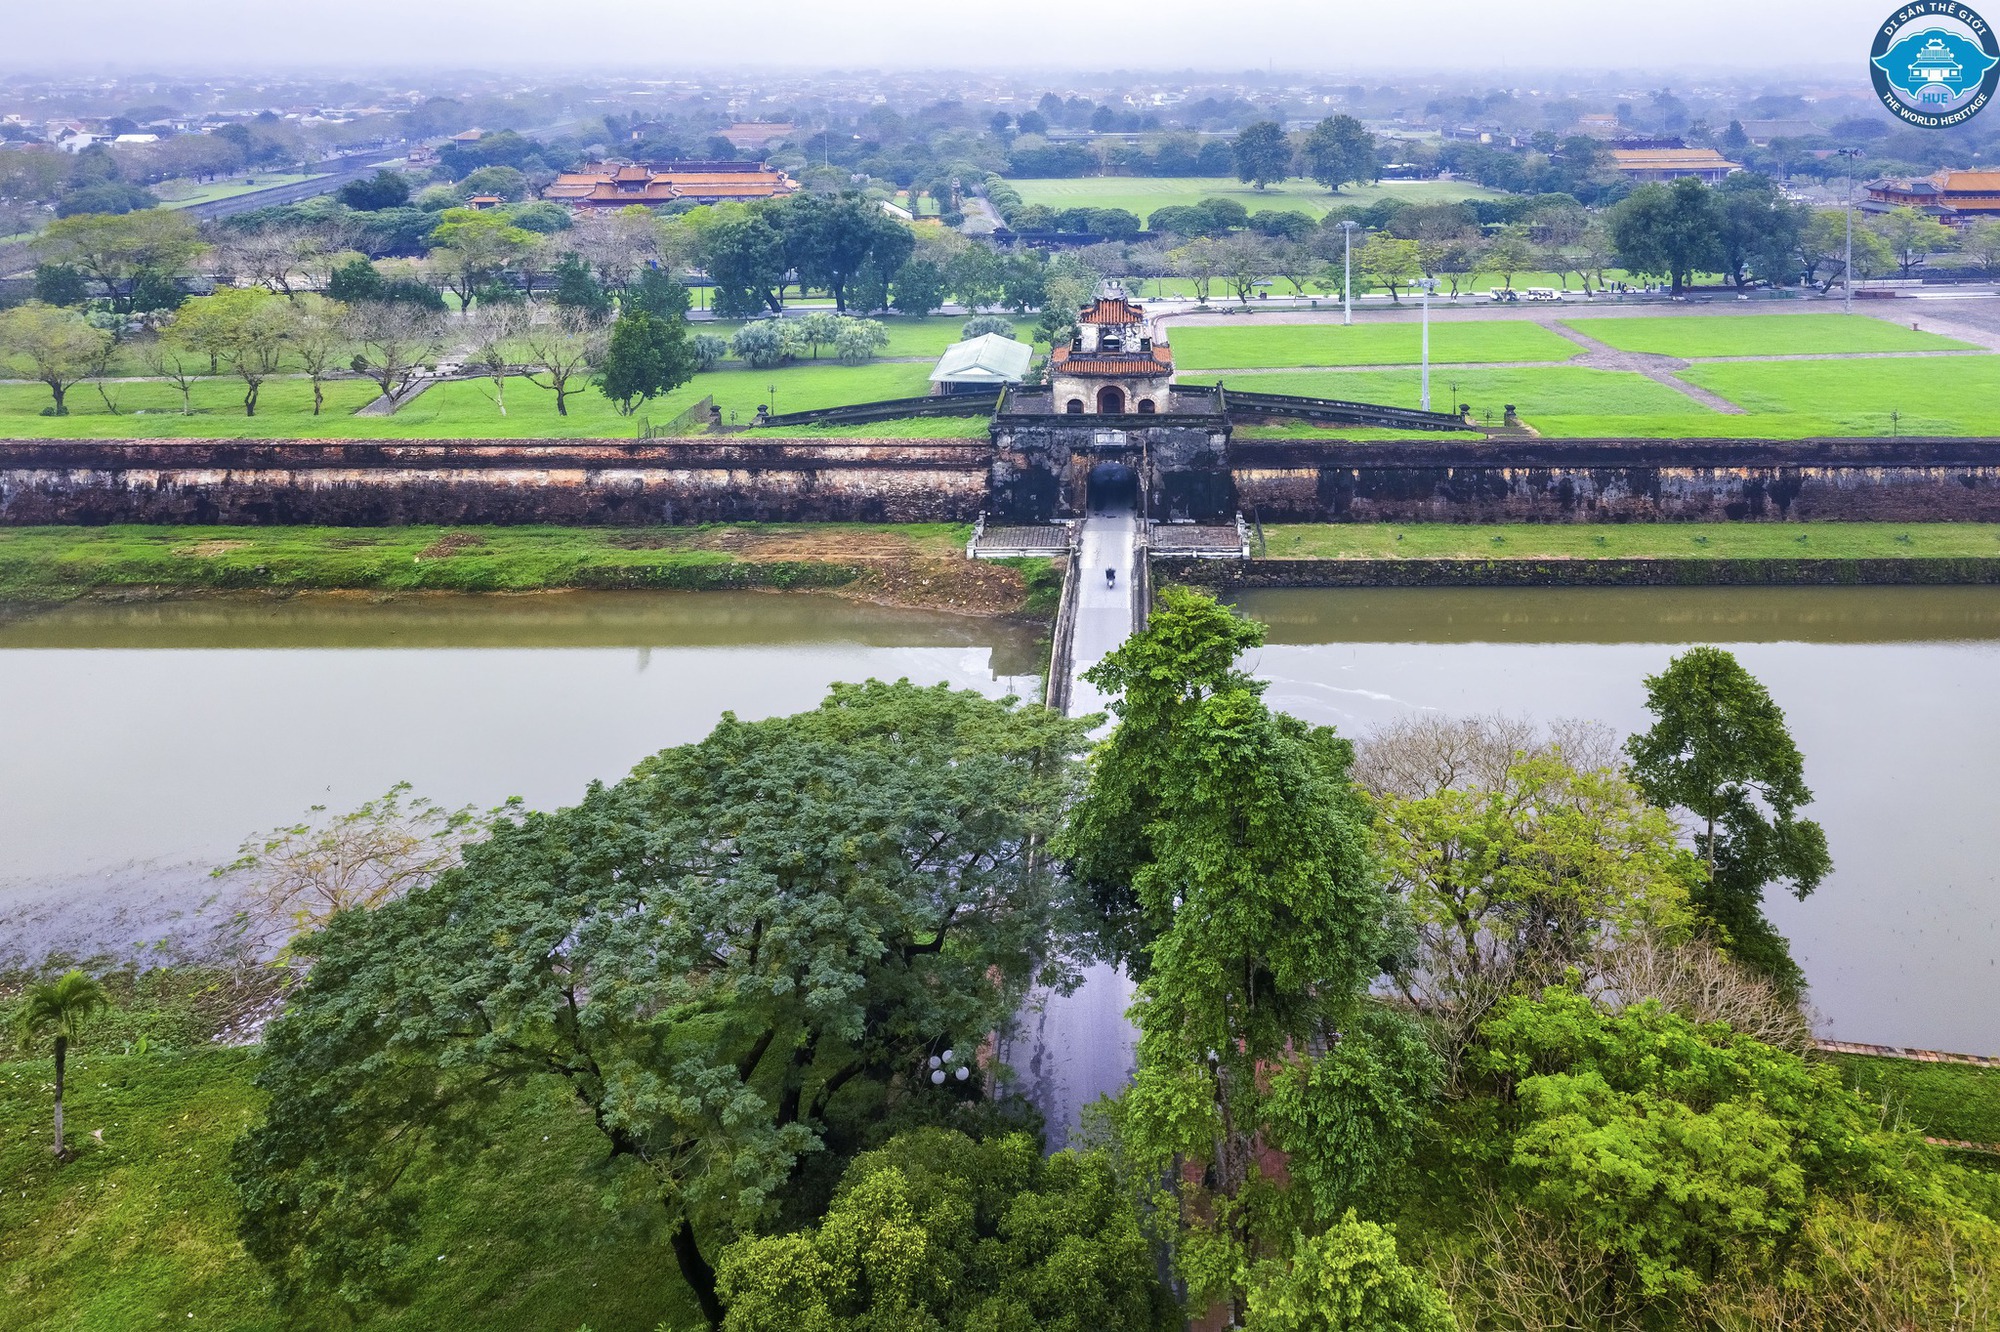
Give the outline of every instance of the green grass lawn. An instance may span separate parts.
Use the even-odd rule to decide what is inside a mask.
[[[1185,370],[1311,366],[1415,364],[1421,356],[1421,328],[1415,324],[1368,322],[1347,326],[1334,323],[1260,323],[1242,326],[1174,325],[1170,333],[1177,366]],[[1432,363],[1514,361],[1561,361],[1581,352],[1577,345],[1528,321],[1434,323],[1431,329]]]
[[[1848,352],[1978,350],[1969,344],[1868,315],[1798,313],[1749,315],[1595,319],[1573,318],[1564,321],[1581,333],[1618,349],[1687,358],[1731,356],[1802,355]]]
[[[1981,1143],[2000,1143],[2000,1072],[1972,1065],[1931,1063],[1880,1057],[1839,1054],[1829,1056],[1841,1070],[1844,1080],[1874,1102],[1885,1101],[1905,1117],[1911,1126],[1930,1136]]]
[[[1471,404],[1475,422],[1499,424],[1506,403],[1516,404],[1522,417],[1541,428],[1545,417],[1609,412],[1631,417],[1713,417],[1717,415],[1685,395],[1635,373],[1559,366],[1540,369],[1489,370],[1472,367],[1432,368],[1432,408],[1445,411],[1454,402]],[[1413,370],[1356,370],[1243,375],[1190,374],[1183,377],[1190,383],[1222,383],[1245,390],[1325,397],[1412,408],[1420,404],[1420,374]]]
[[[1234,199],[1251,212],[1285,209],[1307,212],[1316,218],[1338,206],[1366,206],[1388,197],[1423,203],[1504,197],[1503,192],[1460,182],[1383,182],[1370,186],[1350,185],[1335,195],[1307,179],[1294,178],[1259,191],[1232,178],[1085,177],[1081,178],[1009,180],[1025,203],[1062,208],[1086,207],[1127,209],[1144,220],[1157,208],[1195,203],[1209,197]]]
[[[76,385],[67,392],[68,416],[54,417],[40,414],[54,402],[49,390],[40,384],[0,383],[0,437],[31,438],[246,436],[334,433],[355,433],[352,412],[379,396],[372,382],[349,379],[326,384],[324,414],[312,417],[310,383],[297,379],[272,379],[262,385],[257,416],[244,416],[242,381],[226,378],[198,381],[191,393],[194,415],[183,415],[181,393],[164,381],[120,382],[104,386],[119,412],[112,414],[94,385]]]
[[[1738,426],[1745,433],[1760,433],[1768,422],[1783,425],[1787,417],[1821,423],[1829,434],[2000,434],[2000,356],[1965,356],[1939,359],[1759,362],[1694,365],[1679,373],[1682,377],[1750,410],[1754,427]]]
[[[153,189],[163,198],[162,208],[178,209],[276,187],[317,179],[321,173],[305,174],[278,174],[251,173],[213,181],[199,182],[185,180],[164,182]]]
[[[60,1332],[115,1332],[147,1326],[278,1332],[287,1325],[270,1309],[262,1276],[236,1239],[236,1200],[227,1176],[230,1146],[260,1112],[261,1096],[251,1084],[257,1056],[247,1051],[199,1049],[180,1054],[74,1056],[70,1064],[69,1129],[79,1158],[59,1165],[47,1151],[48,1060],[0,1065],[0,1328]],[[648,1212],[606,1208],[596,1176],[605,1154],[601,1140],[559,1088],[545,1084],[515,1096],[487,1147],[462,1166],[421,1159],[413,1181],[427,1199],[417,1238],[403,1265],[413,1299],[407,1306],[371,1311],[366,1327],[394,1332],[451,1327],[533,1332],[568,1332],[586,1321],[598,1332],[648,1332],[665,1319],[679,1323],[692,1313],[655,1219]]]
[[[1266,526],[1267,558],[1355,559],[1408,559],[1805,558],[2000,557],[2000,524],[1813,523],[1809,525],[1752,523],[1670,523],[1662,524],[1519,524],[1497,525],[1417,524],[1315,524]]]
[[[160,382],[109,385],[120,413],[110,414],[92,386],[71,389],[69,417],[40,416],[52,398],[38,385],[0,384],[0,438],[277,437],[388,438],[455,438],[631,437],[642,416],[661,423],[708,395],[741,425],[753,419],[757,405],[775,399],[780,412],[927,394],[929,365],[877,363],[850,367],[831,360],[789,366],[770,371],[720,370],[697,376],[690,384],[626,417],[596,389],[585,384],[569,395],[567,416],[557,416],[554,395],[520,378],[507,382],[505,416],[501,416],[490,380],[461,380],[437,384],[393,415],[358,417],[352,412],[377,397],[372,383],[348,379],[327,385],[327,410],[316,418],[311,413],[310,385],[298,380],[267,381],[256,417],[242,415],[240,381],[203,381],[195,391],[196,416],[181,415],[179,392]]]

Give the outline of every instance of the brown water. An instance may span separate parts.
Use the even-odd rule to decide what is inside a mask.
[[[574,802],[592,779],[616,780],[649,753],[705,735],[725,709],[754,718],[811,708],[834,681],[904,677],[1000,693],[1038,691],[1036,632],[1014,624],[861,605],[829,596],[715,593],[494,596],[231,598],[121,606],[81,605],[0,622],[0,957],[77,925],[96,943],[122,943],[117,930],[148,930],[164,908],[196,904],[212,890],[204,871],[230,857],[244,836],[297,820],[314,803],[347,809],[403,780],[439,802],[493,804],[515,794],[537,808]]]
[[[1410,710],[1594,718],[1624,735],[1647,725],[1642,681],[1686,644],[1724,645],[1767,685],[1787,714],[1817,800],[1808,813],[1827,829],[1836,871],[1805,903],[1778,894],[1766,905],[1810,977],[1824,1036],[2000,1055],[2000,588],[1830,588],[1808,589],[1297,590],[1245,594],[1240,607],[1271,626],[1269,641],[1251,660],[1276,706],[1357,735]]]
[[[230,599],[74,608],[0,621],[0,952],[86,925],[99,943],[157,936],[161,913],[197,905],[212,889],[204,875],[247,835],[297,818],[314,802],[348,808],[402,779],[444,803],[494,803],[512,794],[543,808],[573,801],[592,778],[616,779],[647,753],[702,736],[726,708],[754,718],[813,706],[830,682],[879,676],[1032,694],[1041,665],[1034,631],[990,621],[885,609],[814,595],[634,593],[480,597]],[[1771,687],[1799,738],[1838,869],[1814,898],[1769,904],[1812,980],[1828,1035],[2000,1055],[2000,589],[1603,590],[1297,591],[1246,595],[1242,607],[1272,625],[1271,642],[1252,659],[1278,706],[1358,734],[1408,709],[1600,718],[1623,734],[1644,725],[1642,679],[1688,642],[1725,644]]]

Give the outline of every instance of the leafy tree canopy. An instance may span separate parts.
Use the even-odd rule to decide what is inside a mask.
[[[1082,725],[1044,711],[946,689],[875,683],[837,686],[819,710],[750,724],[727,716],[706,741],[654,755],[616,786],[594,786],[579,806],[503,824],[439,879],[376,911],[344,913],[300,948],[314,957],[311,974],[267,1039],[268,1114],[236,1154],[245,1243],[294,1306],[333,1300],[355,1308],[393,1284],[419,1200],[399,1184],[404,1167],[426,1144],[471,1151],[493,1130],[492,1108],[509,1086],[552,1079],[567,1088],[607,1142],[607,1186],[664,1208],[678,1267],[713,1320],[722,1316],[709,1255],[770,1222],[814,1215],[841,1157],[864,1148],[891,1106],[978,1097],[978,1080],[936,1088],[908,1076],[934,1051],[969,1048],[1010,1019],[1031,980],[1062,980],[1077,938],[1057,883],[1034,852],[1070,795]]]
[[[850,1164],[825,1219],[803,1233],[739,1240],[720,1259],[720,1287],[727,1301],[726,1332],[911,1332],[923,1329],[1037,1329],[1041,1332],[1101,1332],[1109,1328],[1165,1332],[1182,1326],[1178,1307],[1154,1274],[1152,1255],[1130,1200],[1104,1160],[1065,1152],[1044,1161],[1033,1139],[1019,1133],[980,1142],[950,1130],[907,1131]]]

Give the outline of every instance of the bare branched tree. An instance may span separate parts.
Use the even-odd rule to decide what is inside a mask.
[[[327,258],[345,249],[344,239],[335,229],[320,226],[276,225],[245,232],[230,232],[217,248],[217,262],[220,269],[241,281],[257,282],[276,294],[292,298],[311,287],[325,267]]]
[[[507,379],[519,372],[513,358],[518,355],[522,338],[529,328],[529,314],[524,306],[508,303],[483,303],[466,322],[469,339],[468,368],[478,368],[493,385],[493,396],[501,416],[506,417],[505,388]]]
[[[582,310],[567,308],[539,311],[520,338],[526,353],[523,375],[532,383],[555,394],[558,414],[567,416],[567,395],[578,390],[602,358],[606,335],[603,326]]]
[[[1601,954],[1597,964],[1596,1000],[1614,1010],[1649,999],[1694,1022],[1724,1022],[1737,1032],[1801,1055],[1812,1048],[1813,1036],[1810,1022],[1797,1004],[1784,998],[1773,983],[1737,962],[1704,938],[1673,938],[1658,930],[1640,930],[1616,941]]]
[[[442,317],[401,303],[358,302],[350,306],[345,317],[345,332],[356,348],[349,367],[377,384],[382,396],[394,398],[418,367],[434,362],[445,346],[446,336]]]
[[[485,836],[497,820],[514,815],[515,801],[484,814],[471,806],[450,810],[422,797],[412,797],[410,784],[400,782],[382,796],[345,813],[331,815],[325,806],[314,806],[304,821],[245,840],[236,860],[212,872],[240,886],[243,896],[238,922],[247,943],[282,952],[303,935],[323,927],[339,911],[376,908],[428,883],[459,863],[464,846]]]

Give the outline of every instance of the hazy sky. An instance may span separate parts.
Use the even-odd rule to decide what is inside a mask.
[[[1661,69],[1694,66],[1768,70],[1776,81],[1796,72],[1848,68],[1862,78],[1873,28],[1892,11],[1891,0],[1405,0],[1368,4],[1340,0],[1081,0],[1006,4],[983,0],[349,0],[84,0],[75,6],[23,2],[8,17],[0,67],[177,66],[247,73],[277,67],[509,66],[679,70],[716,67],[1011,66],[1239,69],[1265,65],[1354,74],[1371,81],[1407,81],[1430,65],[1487,69]]]

